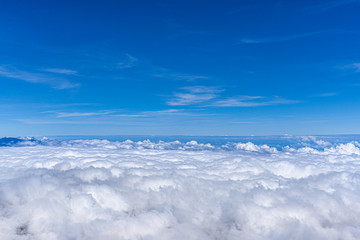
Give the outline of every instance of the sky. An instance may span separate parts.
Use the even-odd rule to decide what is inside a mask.
[[[100,135],[204,135],[343,134],[360,134],[360,16],[360,0],[327,1],[306,1],[266,0],[238,1],[155,1],[112,1],[108,0],[76,1],[52,0],[36,1],[0,1],[0,133],[4,136]]]

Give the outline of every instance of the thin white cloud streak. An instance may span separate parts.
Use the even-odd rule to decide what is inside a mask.
[[[131,114],[119,114],[111,115],[109,116],[120,117],[137,118],[158,119],[161,117],[172,117],[189,116],[193,117],[200,116],[198,117],[212,115],[214,114],[209,114],[201,113],[203,114],[198,113],[194,113],[190,111],[186,111],[183,109],[165,109],[167,110],[149,111],[145,111],[137,113]]]
[[[194,74],[190,74],[175,72],[165,68],[153,67],[153,72],[152,76],[158,78],[163,78],[171,80],[184,81],[192,82],[198,80],[204,79],[208,79],[210,77],[201,75]]]
[[[45,74],[29,72],[16,69],[10,69],[3,66],[0,66],[0,76],[24,81],[37,84],[44,84],[52,86],[53,88],[61,90],[62,89],[67,89],[74,88],[79,86],[79,84],[75,83],[73,83],[65,79],[57,77],[49,76]]]
[[[107,111],[109,112],[56,112],[57,116],[55,117],[59,118],[76,117],[81,117],[98,116],[108,115],[114,112],[110,111]]]
[[[177,106],[190,105],[200,103],[211,100],[217,97],[217,95],[213,94],[202,94],[182,93],[175,93],[174,96],[174,98],[168,101],[167,102],[168,105],[173,106]]]
[[[189,86],[181,88],[187,92],[181,93],[174,93],[171,99],[167,100],[167,105],[174,106],[181,106],[199,104],[203,104],[202,107],[257,107],[274,105],[289,104],[299,103],[299,101],[287,99],[279,98],[280,97],[270,98],[262,96],[239,96],[235,97],[223,98],[218,94],[224,90],[218,87],[208,86]]]
[[[183,113],[183,110],[179,109],[166,109],[166,110],[150,111],[146,111],[142,112],[143,114],[148,115],[166,115],[171,114],[169,115],[175,114],[179,114]]]
[[[280,98],[270,99],[264,97],[258,96],[240,96],[242,97],[229,98],[213,102],[210,106],[215,107],[255,107],[268,106],[275,105],[292,104],[299,103],[300,101],[285,99]]]
[[[187,86],[180,89],[187,91],[183,93],[174,93],[173,98],[169,100],[168,99],[167,104],[171,106],[179,106],[196,104],[205,102],[214,99],[219,96],[216,94],[224,90],[217,88],[219,87],[207,86]]]
[[[338,94],[339,93],[331,92],[327,92],[329,93],[324,93],[316,95],[314,96],[321,97],[328,97],[337,96]]]
[[[169,39],[174,39],[186,37],[193,36],[210,36],[211,34],[209,32],[205,31],[187,31],[189,32],[179,33],[171,34],[166,37]]]
[[[258,122],[250,121],[234,121],[229,123],[236,124],[258,124]]]
[[[184,110],[176,109],[166,109],[168,110],[150,111],[144,111],[137,114],[115,114],[110,116],[119,117],[125,117],[136,118],[141,117],[139,118],[149,117],[153,117],[165,115],[183,115],[186,113],[182,111]]]
[[[135,66],[137,61],[138,61],[138,59],[134,57],[129,54],[126,54],[127,60],[123,62],[119,62],[118,64],[118,68],[122,69],[131,68]]]
[[[36,105],[37,107],[46,108],[54,108],[71,107],[76,107],[89,106],[94,107],[99,106],[102,104],[94,103],[65,103],[63,104],[46,104]]]
[[[90,124],[109,125],[107,124],[116,125],[127,123],[138,124],[143,120],[159,120],[164,119],[170,117],[179,117],[183,116],[192,117],[203,117],[208,116],[214,114],[208,114],[194,113],[190,111],[186,111],[183,109],[169,109],[153,111],[148,111],[136,112],[113,114],[122,110],[116,109],[112,110],[93,112],[81,112],[77,111],[73,112],[53,111],[49,111],[41,112],[42,116],[38,116],[37,118],[14,118],[13,120],[22,122],[28,124]],[[131,119],[131,122],[126,122],[126,119]]]
[[[48,69],[44,69],[42,70],[47,72],[61,74],[70,75],[76,75],[78,72],[74,70],[68,69],[51,68],[50,68],[46,68]]]
[[[329,10],[340,7],[345,6],[350,4],[359,3],[360,3],[360,1],[358,0],[340,0],[342,1],[336,0],[332,0],[334,1],[325,1],[322,3],[314,5],[310,8],[322,10],[324,11]]]
[[[79,117],[94,117],[99,116],[120,117],[134,118],[143,117],[150,117],[164,115],[188,115],[183,110],[179,109],[165,109],[167,110],[151,111],[145,111],[137,113],[129,114],[127,113],[113,114],[119,110],[113,110],[98,112],[64,112],[48,111],[43,113],[54,113],[57,115],[56,118],[60,118]]]
[[[207,76],[195,75],[186,74],[180,73],[158,73],[160,74],[155,74],[152,76],[159,78],[167,78],[173,80],[177,80],[182,81],[180,80],[186,81],[190,81],[188,82],[195,81],[201,79],[208,79],[208,77]]]
[[[244,38],[240,40],[241,41],[237,43],[234,45],[245,44],[254,44],[269,43],[284,42],[299,39],[317,35],[321,33],[318,32],[311,32],[309,33],[299,34],[284,36],[278,37],[260,38]]]
[[[109,116],[119,117],[134,118],[142,117],[146,117],[146,115],[142,114],[113,114],[115,115],[111,115]]]
[[[172,77],[173,77],[177,80],[194,81],[201,79],[208,79],[208,77],[206,76],[197,75],[193,75],[177,73],[178,74],[173,74]]]
[[[23,118],[24,119],[19,118],[17,119],[13,119],[16,121],[31,125],[43,125],[41,124],[56,125],[60,124],[69,125],[122,125],[126,124],[127,125],[131,124],[135,124],[137,123],[130,122],[126,122],[102,120],[63,120],[43,119],[35,119],[37,118],[30,119],[32,118],[27,119]]]
[[[353,63],[352,65],[355,69],[356,72],[360,72],[360,63]]]
[[[195,113],[191,111],[187,111],[183,109],[165,109],[167,110],[151,111],[147,111],[143,112],[143,114],[150,117],[165,116],[193,116],[193,117],[197,116],[201,117],[202,116],[208,116],[213,115],[215,114],[211,114],[199,113],[198,111]]]
[[[346,65],[345,65],[339,68],[347,69],[350,69],[355,71],[356,72],[360,72],[360,63],[354,63]]]
[[[182,87],[181,89],[185,90],[191,93],[218,93],[223,91],[225,90],[218,88],[220,87],[210,86],[188,86],[186,87]]]
[[[130,114],[103,114],[103,115],[96,113],[67,113],[60,117],[51,118],[51,116],[46,116],[39,118],[17,118],[13,119],[13,120],[27,124],[34,125],[47,124],[51,124],[84,125],[126,125],[138,125],[143,126],[146,120],[146,124],[152,124],[165,119],[169,117],[181,117],[183,116],[187,118],[192,117],[205,117],[210,116],[215,114],[204,114],[188,112],[178,109],[167,109],[169,110],[151,111],[147,111],[138,113]]]

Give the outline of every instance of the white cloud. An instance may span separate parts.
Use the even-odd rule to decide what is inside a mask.
[[[153,117],[165,115],[180,115],[187,114],[180,109],[165,109],[167,110],[149,111],[143,111],[138,113],[130,114],[115,114],[110,116],[123,117],[136,117],[134,118],[141,117]]]
[[[165,115],[182,114],[183,112],[183,110],[179,109],[167,109],[165,110],[151,111],[147,111],[143,112],[143,114],[148,115]]]
[[[171,106],[185,105],[189,105],[193,104],[202,103],[208,101],[217,97],[217,95],[208,93],[204,94],[183,93],[175,93],[173,98],[171,100],[167,101],[167,104]]]
[[[223,91],[223,90],[213,86],[189,86],[185,87],[180,88],[186,92],[181,93],[175,93],[171,99],[167,101],[167,104],[172,106],[183,105],[189,105],[201,103],[206,102],[215,98],[219,96],[216,93]]]
[[[318,32],[311,32],[309,33],[299,34],[283,36],[279,37],[260,38],[244,38],[239,41],[236,45],[241,44],[252,44],[271,43],[282,42],[294,40],[308,37],[317,35],[320,33]]]
[[[77,71],[68,69],[52,68],[48,68],[43,70],[44,71],[54,73],[69,75],[76,75],[77,73]]]
[[[110,116],[121,117],[133,118],[142,117],[146,117],[146,115],[144,114],[113,114]]]
[[[202,104],[202,107],[255,107],[275,105],[286,104],[290,104],[299,103],[299,101],[293,100],[285,99],[278,97],[271,98],[260,96],[241,96],[225,98],[226,99],[222,98],[218,93],[225,91],[219,87],[209,86],[188,86],[180,88],[186,92],[180,92],[174,93],[171,99],[167,100],[167,104],[171,106],[180,106],[198,104]]]
[[[358,143],[341,144],[320,151],[307,147],[296,149],[288,148],[280,152],[266,145],[258,145],[251,143],[234,143],[218,151],[210,144],[202,144],[195,141],[183,142],[162,142],[140,141],[110,142],[106,140],[75,140],[62,142],[51,146],[3,147],[0,152],[0,239],[190,239],[257,239],[261,240],[314,239],[358,239],[360,231],[360,194],[360,181],[359,170],[360,152]]]
[[[75,117],[82,117],[97,116],[108,115],[114,112],[112,111],[107,111],[103,112],[53,112],[57,114],[57,118]]]
[[[16,79],[21,80],[32,83],[43,84],[51,85],[53,88],[60,89],[65,89],[74,88],[79,86],[79,84],[70,82],[66,79],[62,79],[64,78],[50,76],[46,74],[40,73],[29,72],[16,69],[12,68],[12,69],[2,66],[0,66],[0,76],[2,76],[8,78]]]
[[[360,63],[353,63],[351,64],[343,66],[346,68],[352,69],[356,72],[360,72]]]
[[[234,97],[216,101],[211,104],[210,106],[217,107],[253,107],[268,106],[272,105],[289,104],[299,103],[299,101],[286,99],[278,98],[271,99],[259,96],[242,96],[238,97]]]
[[[173,39],[186,37],[193,36],[210,36],[211,34],[209,32],[205,31],[186,31],[188,32],[178,33],[171,34],[167,36],[169,39]]]
[[[201,75],[191,74],[190,74],[175,72],[165,68],[153,67],[153,72],[152,76],[158,78],[165,78],[170,80],[185,81],[191,82],[194,81],[204,79],[208,79],[209,77]]]
[[[127,68],[131,68],[135,66],[135,64],[138,60],[138,59],[134,57],[129,54],[126,54],[127,60],[123,62],[119,62],[118,64],[118,68],[123,69]]]
[[[46,124],[53,125],[61,124],[78,125],[83,125],[88,124],[93,125],[106,124],[119,125],[123,123],[118,122],[112,122],[106,121],[108,122],[103,121],[85,120],[78,121],[80,120],[63,120],[43,119],[29,118],[25,119],[18,118],[13,120],[18,121],[26,124],[35,125],[42,125]]]
[[[322,11],[329,10],[340,7],[351,4],[358,3],[360,2],[359,0],[343,0],[341,1],[334,0],[330,1],[327,1],[321,2],[318,4],[313,5],[311,8],[315,9],[324,10]]]
[[[172,80],[177,80],[190,81],[188,82],[195,81],[201,79],[208,79],[208,77],[207,76],[195,75],[186,74],[180,73],[158,73],[153,75],[154,77],[163,78],[168,78]]]
[[[328,93],[324,93],[316,95],[316,96],[321,97],[328,97],[337,96],[338,94],[339,93],[331,92],[326,92]]]
[[[179,73],[175,73],[170,77],[172,77],[176,80],[183,80],[188,81],[192,82],[190,81],[195,81],[201,79],[208,79],[208,77],[207,76],[197,75],[192,75]]]
[[[188,87],[184,87],[180,88],[183,89],[191,93],[216,93],[224,91],[218,87],[212,86],[186,86]]]

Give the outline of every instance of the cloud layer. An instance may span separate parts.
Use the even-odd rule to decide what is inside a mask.
[[[358,239],[360,235],[360,182],[359,169],[360,151],[358,142],[328,146],[326,142],[312,139],[302,139],[306,142],[313,141],[326,148],[322,150],[306,147],[296,149],[288,147],[280,151],[266,145],[258,145],[251,143],[228,143],[219,149],[210,144],[202,144],[192,141],[185,143],[140,141],[111,142],[103,140],[48,141],[48,146],[40,145],[33,141],[23,142],[24,147],[2,147],[0,154],[0,239],[12,239],[278,239]]]

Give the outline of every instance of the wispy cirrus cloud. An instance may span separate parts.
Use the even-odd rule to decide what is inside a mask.
[[[130,112],[124,113],[124,110],[112,109],[114,110],[108,110],[88,112],[78,111],[46,111],[41,113],[49,114],[54,116],[55,114],[55,118],[84,118],[103,117],[114,118],[112,117],[129,118],[135,118],[152,117],[170,115],[189,115],[189,113],[184,111],[183,109],[170,109],[151,111]]]
[[[118,62],[118,68],[123,69],[127,68],[131,68],[135,66],[137,61],[138,61],[138,59],[131,55],[127,53],[125,54],[127,59],[126,60],[122,62]]]
[[[315,95],[315,97],[329,97],[336,96],[339,94],[335,92],[327,92],[325,93]]]
[[[345,65],[339,67],[337,68],[343,69],[347,69],[352,70],[356,72],[360,72],[360,62],[355,62],[357,63],[353,63]]]
[[[69,69],[53,68],[46,68],[48,69],[43,69],[43,71],[47,72],[60,74],[71,75],[76,75],[77,73],[77,71]]]
[[[185,37],[192,36],[210,36],[211,34],[209,32],[205,31],[188,31],[186,32],[176,33],[168,35],[167,38],[169,39],[173,39]]]
[[[132,113],[125,113],[115,114],[111,114],[111,116],[118,117],[131,117],[135,118],[142,117],[151,117],[165,115],[183,115],[184,113],[185,112],[181,109],[164,109],[166,110],[148,111],[144,111]]]
[[[118,114],[112,115],[110,116],[118,117],[137,118],[155,118],[162,117],[187,116],[207,116],[210,114],[205,114],[201,113],[201,114],[197,111],[195,114],[194,112],[182,109],[164,109],[166,110],[161,110],[147,111],[137,112],[130,114]]]
[[[360,0],[340,0],[342,1],[337,0],[333,0],[331,1],[324,1],[320,3],[312,5],[310,8],[311,9],[315,9],[324,11],[329,10],[340,7],[352,4],[359,3],[360,3]]]
[[[153,72],[152,76],[158,78],[163,78],[171,80],[184,81],[188,81],[190,82],[203,79],[208,79],[209,77],[207,76],[195,74],[191,74],[176,72],[165,68],[153,67]]]
[[[83,125],[87,124],[94,125],[104,124],[119,125],[124,125],[124,122],[115,121],[97,120],[61,120],[34,118],[19,118],[13,120],[18,121],[27,124],[33,125],[44,124],[55,125],[59,124],[72,125]]]
[[[184,112],[184,110],[180,109],[167,109],[165,110],[150,111],[146,111],[142,112],[142,114],[150,116],[148,115],[172,115],[183,114]]]
[[[0,76],[24,81],[37,84],[44,84],[49,85],[56,89],[68,89],[77,87],[80,85],[77,83],[73,83],[68,80],[61,77],[56,76],[47,74],[43,72],[36,72],[26,71],[20,70],[16,68],[5,66],[0,66]]]
[[[184,87],[180,88],[183,89],[191,93],[218,93],[224,91],[224,90],[218,87],[212,86],[186,86],[188,87]]]
[[[137,111],[137,112],[116,109],[112,110],[106,110],[94,112],[70,111],[51,111],[40,112],[41,116],[37,114],[28,118],[18,117],[14,117],[13,120],[22,122],[28,124],[110,124],[114,125],[133,124],[140,124],[146,121],[154,121],[177,118],[183,118],[196,117],[196,119],[214,114],[199,113],[199,111],[193,112],[195,111],[180,109],[169,109],[149,111]]]
[[[252,107],[269,106],[274,105],[289,104],[293,104],[301,102],[299,101],[293,100],[276,97],[277,98],[271,98],[260,96],[240,96],[238,97],[233,97],[215,101],[209,106],[216,107]]]
[[[180,88],[185,92],[178,92],[174,93],[172,97],[166,103],[171,106],[180,106],[193,105],[200,104],[201,107],[256,107],[276,105],[287,104],[292,104],[299,103],[300,101],[281,98],[279,97],[250,96],[240,96],[224,98],[219,94],[225,90],[218,87],[208,86],[191,86]]]
[[[239,42],[235,43],[235,45],[244,44],[254,44],[269,43],[284,42],[298,39],[305,38],[321,34],[318,32],[310,32],[308,33],[298,34],[275,37],[257,38],[242,38]]]
[[[201,86],[188,86],[190,87],[186,87],[180,88],[186,91],[184,92],[180,92],[174,93],[173,97],[169,100],[167,102],[168,105],[173,106],[189,105],[201,103],[211,100],[217,97],[217,93],[221,92],[222,90],[217,87]]]
[[[78,117],[101,116],[108,115],[114,112],[112,111],[106,111],[104,112],[54,112],[57,116],[55,117],[60,118]]]
[[[173,106],[190,105],[194,104],[201,103],[208,101],[215,98],[217,96],[214,94],[202,94],[182,93],[175,93],[174,96],[174,98],[168,101],[167,102],[168,105]]]

